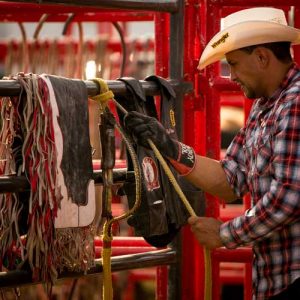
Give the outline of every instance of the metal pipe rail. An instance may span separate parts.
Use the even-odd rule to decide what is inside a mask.
[[[38,0],[32,0],[28,1],[24,0],[15,0],[12,2],[30,3],[46,4],[67,5],[85,7],[89,7],[91,6],[97,8],[121,9],[140,10],[144,10],[164,12],[174,13],[178,11],[179,7],[179,0],[150,0],[146,1],[142,0],[84,0],[86,1],[78,0],[49,0],[45,1],[41,0],[37,1]],[[3,1],[6,2],[11,2],[13,1]]]
[[[161,250],[150,251],[145,253],[141,253],[126,255],[116,256],[111,258],[111,262],[112,272],[142,268],[154,267],[155,266],[168,265],[172,264],[176,262],[176,252],[171,249],[165,249]],[[27,284],[37,284],[42,282],[33,282],[31,272],[27,270],[15,270],[17,271],[0,272],[0,288],[6,288],[15,287]],[[74,272],[68,271],[62,272],[57,279],[75,278],[87,275],[95,275],[103,272],[102,259],[96,259],[94,267],[88,270],[86,274],[83,272]]]
[[[75,13],[74,17],[73,22],[122,22],[153,21],[154,17],[154,13],[141,12],[130,12],[132,11],[124,12],[125,11],[111,13],[101,11],[103,12],[83,13]],[[23,10],[20,12],[12,14],[4,14],[1,10],[1,5],[0,7],[0,22],[6,22],[4,23],[13,22],[30,22],[38,22],[42,16],[42,12],[37,12],[29,13],[28,9]],[[69,14],[64,14],[51,14],[47,19],[46,23],[57,22],[66,22]]]
[[[230,250],[225,248],[219,248],[215,249],[212,253],[213,257],[219,262],[235,262],[248,263],[252,263],[253,257],[253,255],[252,248],[248,247],[240,247],[242,248],[234,249]]]
[[[73,6],[70,5],[60,6],[58,12],[57,5],[47,5],[45,4],[41,5],[34,3],[16,3],[4,2],[0,1],[0,18],[1,22],[38,22],[43,14],[48,14],[47,22],[65,22],[67,17],[71,13],[75,14],[73,22],[109,22],[120,21],[118,22],[127,21],[153,21],[155,13],[147,11],[108,10],[102,8],[88,7]]]
[[[19,83],[15,80],[0,80],[0,96],[18,96],[21,91],[21,87]],[[127,93],[127,89],[125,83],[117,80],[107,80],[108,87],[112,90],[115,95],[124,95]],[[188,82],[180,82],[177,80],[169,80],[169,82],[175,91],[176,92],[180,91],[182,93],[186,93],[192,90],[192,84]],[[140,80],[141,85],[147,96],[149,95],[153,96],[158,94],[158,88],[157,83]],[[86,84],[89,96],[94,96],[99,94],[99,88],[97,84],[92,81],[84,81],[85,85]]]
[[[112,272],[166,265],[176,265],[178,262],[178,253],[173,249],[169,249],[153,251],[149,251],[150,248],[143,247],[139,250],[143,253],[133,253],[125,255],[119,255],[123,251],[129,253],[130,251],[134,252],[138,251],[137,247],[130,249],[126,246],[116,248],[118,256],[112,257],[111,262]],[[15,270],[17,271],[0,272],[0,288],[4,287],[6,288],[29,284],[39,283],[37,282],[32,282],[32,273],[28,270]],[[0,193],[9,192],[17,192],[27,190],[30,188],[29,184],[25,176],[0,176]],[[15,80],[0,80],[0,96],[18,96],[21,91],[21,85]],[[103,272],[102,259],[95,259],[96,265],[85,274],[82,272],[71,272],[67,271],[60,274],[58,279],[74,278],[86,275],[94,275]],[[134,178],[134,172],[129,172],[125,169],[113,169],[114,183],[125,181],[125,179],[130,180]],[[120,81],[107,80],[109,88],[113,91],[115,95],[123,95],[127,93],[126,87],[124,83]],[[146,95],[157,95],[159,90],[157,84],[153,82],[144,81],[140,81],[144,90]],[[168,80],[175,91],[179,89],[181,93],[192,89],[191,83],[187,82],[181,82],[178,80]],[[98,85],[91,81],[85,81],[89,95],[96,95],[100,92]],[[102,170],[96,170],[93,174],[96,183],[102,183]],[[99,254],[99,246],[95,245],[96,254]]]
[[[13,193],[25,191],[30,189],[30,185],[25,175],[19,176],[14,175],[10,175],[8,176],[0,176],[0,193],[8,193],[13,192]],[[124,182],[125,180],[134,182],[134,171],[127,171],[127,169],[114,169],[113,172],[113,180],[114,184],[116,184]],[[98,170],[93,172],[93,178],[95,182],[95,184],[101,184],[103,183],[103,179],[102,170]]]
[[[299,6],[299,0],[276,0],[276,3],[272,0],[268,0],[263,2],[260,0],[253,0],[249,1],[241,0],[208,0],[207,2],[207,6],[211,5],[216,6],[231,6],[244,7],[265,6],[269,5],[278,7],[279,6]]]
[[[15,3],[35,3],[41,6],[48,4],[55,4],[63,9],[67,6],[73,6],[81,7],[83,12],[88,7],[113,9],[142,11],[165,12],[170,13],[170,21],[165,31],[156,31],[156,38],[164,41],[168,41],[169,45],[165,49],[167,59],[162,60],[162,63],[157,62],[156,66],[156,70],[166,70],[163,77],[167,77],[172,78],[171,83],[176,93],[176,106],[177,132],[180,139],[182,139],[184,130],[182,113],[183,109],[184,95],[194,90],[192,82],[185,82],[183,74],[183,56],[185,44],[184,34],[185,22],[185,0],[151,0],[147,1],[141,0],[52,0],[45,1],[41,0],[16,0]],[[162,281],[158,285],[157,299],[168,299],[177,300],[182,299],[181,283],[182,257],[181,249],[182,247],[181,235],[178,236],[172,245],[172,249],[177,250],[167,253],[173,257],[168,262],[156,261],[156,265],[170,264],[170,268],[168,268],[168,291],[162,287]],[[15,82],[9,82],[0,81],[0,96],[17,96],[20,91],[20,86]],[[116,95],[126,93],[125,85],[118,81],[110,82],[108,80],[108,85]],[[156,95],[158,90],[153,83],[145,82],[141,83],[146,95]],[[89,95],[95,95],[98,93],[97,86],[91,82],[87,82],[87,86]],[[136,258],[131,262],[127,255],[125,261],[125,269],[135,268]],[[15,284],[16,281],[30,280],[30,276],[27,272],[23,277],[24,278],[13,276],[11,284]],[[116,262],[113,261],[112,271],[120,270],[115,266]],[[147,267],[147,263],[141,259],[142,267]],[[145,254],[151,258],[155,259],[154,255],[150,253]],[[159,16],[164,14],[154,14]],[[156,49],[156,54],[160,53]],[[8,3],[12,1],[4,1]],[[155,22],[158,23],[156,18]]]
[[[133,11],[129,12],[127,11],[122,11],[119,9],[112,10],[114,9],[107,10],[100,7],[99,8],[90,6],[85,6],[84,8],[84,3],[81,3],[81,6],[66,5],[62,5],[58,7],[56,4],[49,5],[45,4],[40,4],[35,1],[30,2],[30,1],[17,2],[15,1],[0,1],[0,15],[9,15],[13,14],[17,16],[25,13],[40,14],[48,13],[49,14],[67,14],[71,13],[80,14],[84,13],[91,14],[99,13],[102,14],[113,14],[111,15],[119,14],[123,15],[124,14],[149,14],[149,12],[144,11]]]

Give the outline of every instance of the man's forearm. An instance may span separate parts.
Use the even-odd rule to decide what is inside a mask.
[[[215,160],[205,157],[197,155],[195,165],[193,170],[186,177],[189,181],[206,192],[223,199],[227,202],[231,202],[237,199],[237,197],[228,182],[224,171],[219,161]]]

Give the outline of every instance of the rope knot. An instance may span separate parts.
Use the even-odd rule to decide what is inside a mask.
[[[107,103],[109,100],[114,98],[114,95],[112,91],[110,90],[106,81],[100,78],[95,78],[90,80],[94,82],[99,86],[99,91],[100,91],[98,95],[91,97],[92,100],[96,101],[100,104],[102,111],[107,105]]]

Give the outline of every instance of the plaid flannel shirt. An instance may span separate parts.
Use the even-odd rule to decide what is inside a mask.
[[[223,224],[220,230],[220,234],[224,244],[228,248],[235,248],[242,245],[252,245],[254,254],[253,275],[253,299],[262,300],[279,293],[300,276],[300,70],[296,64],[292,66],[281,85],[275,92],[272,97],[267,99],[263,98],[257,99],[254,103],[245,127],[240,130],[228,149],[225,158],[221,162],[229,182],[237,195],[242,196],[249,191],[252,203],[252,208],[246,211],[243,215]]]

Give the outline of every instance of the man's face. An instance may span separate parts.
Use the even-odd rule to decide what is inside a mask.
[[[255,50],[250,54],[244,51],[240,50],[236,50],[230,52],[226,54],[226,59],[230,67],[230,74],[231,80],[239,84],[246,97],[253,99],[261,97],[264,95],[263,90],[261,74],[260,69],[255,56]]]

